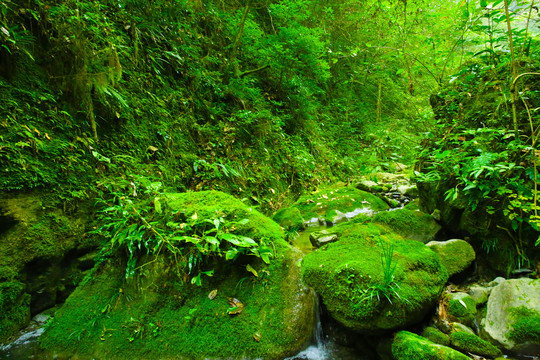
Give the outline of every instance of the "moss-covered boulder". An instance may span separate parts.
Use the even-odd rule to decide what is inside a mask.
[[[434,251],[439,254],[441,261],[447,269],[450,277],[467,269],[476,258],[476,254],[472,246],[464,240],[455,239],[444,241],[432,241],[426,244],[429,247]]]
[[[436,328],[431,326],[428,326],[422,331],[421,336],[437,344],[443,345],[446,346],[450,345],[450,340],[449,336]]]
[[[448,296],[448,307],[447,312],[449,317],[452,321],[456,321],[461,323],[470,327],[472,326],[476,316],[477,312],[476,302],[474,300],[471,296],[465,293],[459,292],[454,293],[450,293]]]
[[[290,207],[288,208],[282,209],[276,212],[272,217],[272,219],[285,229],[290,230],[296,230],[294,231],[305,228],[304,221],[302,215],[298,209],[294,207]]]
[[[420,242],[403,238],[390,232],[386,228],[371,224],[357,224],[353,226],[347,226],[338,242],[323,246],[319,250],[304,257],[302,264],[302,275],[305,282],[319,294],[332,317],[347,327],[363,333],[379,333],[420,322],[437,300],[448,277],[446,270],[440,263],[436,254]]]
[[[476,335],[465,332],[458,331],[451,334],[450,335],[451,346],[459,351],[466,352],[492,358],[503,355],[500,349],[488,342],[482,339]]]
[[[200,220],[216,218],[242,219],[234,229],[235,234],[249,235],[253,240],[270,239],[276,255],[267,263],[254,256],[241,256],[233,262],[220,257],[203,258],[200,270],[211,276],[204,276],[201,286],[194,285],[189,279],[192,275],[179,276],[175,270],[175,261],[182,256],[189,257],[189,253],[177,254],[162,253],[138,260],[139,269],[133,278],[125,279],[126,258],[119,254],[98,268],[90,280],[75,291],[66,302],[41,338],[41,345],[51,353],[74,354],[79,358],[152,359],[198,359],[217,358],[238,359],[249,358],[282,359],[301,350],[310,341],[315,317],[315,296],[302,283],[298,264],[301,254],[286,243],[281,228],[273,221],[228,195],[214,191],[208,192],[169,195],[167,202],[175,215],[190,219],[196,217]]]
[[[434,343],[423,337],[406,331],[400,331],[395,337],[392,346],[392,353],[395,360],[410,360],[414,359],[431,360],[470,360],[469,357],[449,347]]]
[[[435,239],[435,236],[441,228],[439,224],[429,215],[422,212],[405,209],[399,209],[394,211],[380,212],[374,215],[373,220],[375,222],[388,227],[388,228],[404,237],[426,243]]]
[[[540,279],[535,280],[522,278],[503,281],[493,288],[487,304],[487,311],[485,319],[482,319],[482,324],[483,332],[488,338],[501,345],[507,350],[523,354],[536,355],[540,352]]]
[[[319,191],[315,193],[301,196],[293,206],[301,212],[303,218],[309,223],[317,223],[319,218],[331,219],[335,214],[336,210],[344,213],[348,218],[355,214],[370,211],[379,211],[388,209],[389,207],[385,202],[378,197],[370,193],[351,187],[342,187],[340,188],[333,188]]]

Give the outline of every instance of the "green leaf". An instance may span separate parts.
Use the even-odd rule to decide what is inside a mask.
[[[226,253],[226,257],[225,255],[226,260],[233,260],[233,261],[239,256],[240,252],[235,248],[230,248]]]

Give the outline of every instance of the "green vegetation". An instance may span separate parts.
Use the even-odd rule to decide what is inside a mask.
[[[4,341],[13,333],[18,330],[30,320],[30,295],[24,293],[25,287],[23,283],[17,282],[2,282],[0,285],[0,309],[2,309],[2,315],[0,329],[0,342]]]
[[[29,273],[34,264],[66,264],[86,252],[100,248],[96,267],[82,281],[83,270],[70,275],[71,288],[81,284],[42,339],[45,347],[84,357],[111,358],[122,352],[126,358],[229,357],[284,358],[305,344],[310,324],[311,293],[300,285],[299,274],[320,293],[332,317],[359,332],[388,331],[419,322],[439,296],[448,274],[437,255],[423,245],[443,227],[444,233],[467,239],[498,274],[526,267],[537,273],[540,220],[538,200],[538,110],[540,106],[540,59],[536,1],[467,1],[450,2],[365,0],[169,0],[2,0],[0,8],[0,341],[15,332],[36,310]],[[299,270],[299,255],[287,243],[299,229],[319,219],[337,225],[347,211],[382,211],[371,218],[364,214],[328,230],[341,240],[305,257]],[[394,212],[381,212],[398,203],[395,199],[380,199],[392,187],[377,181],[394,177],[382,171],[400,172],[395,181],[414,173],[421,201]],[[378,196],[353,187],[361,178]],[[406,358],[408,352],[400,348],[395,358]],[[297,308],[305,310],[302,316],[290,313]],[[515,328],[517,336],[527,327]]]
[[[474,299],[469,295],[464,293],[453,293],[448,295],[448,315],[453,319],[463,324],[468,326],[472,326],[476,316],[477,312],[476,303]]]
[[[446,346],[450,346],[450,340],[449,336],[444,333],[436,328],[434,327],[428,326],[430,327],[427,327],[422,331],[421,336],[429,340],[434,343]]]
[[[374,224],[360,224],[355,225],[343,224],[347,229],[340,234],[340,241],[324,246],[319,250],[304,257],[302,264],[302,276],[305,282],[321,295],[323,302],[332,316],[347,327],[366,333],[375,333],[408,325],[418,322],[430,308],[433,300],[438,298],[448,277],[437,256],[422,243],[405,239]]]
[[[537,345],[540,345],[540,312],[524,307],[515,309],[511,316],[517,319],[513,324],[513,329],[509,332],[508,337],[511,341],[520,342],[529,341]]]
[[[395,337],[392,346],[392,354],[396,360],[408,360],[420,357],[427,360],[467,360],[469,357],[459,352],[448,347],[436,344],[418,335],[405,331],[399,331]]]
[[[450,334],[450,338],[452,346],[456,349],[462,351],[489,357],[493,358],[503,355],[500,349],[488,342],[473,334],[458,331]]]
[[[236,222],[235,235],[250,233],[257,240],[263,235],[272,240],[273,257],[266,259],[251,252],[239,254],[235,262],[222,261],[225,252],[235,248],[229,244],[203,252],[208,235],[201,236],[196,243],[179,240],[174,250],[146,253],[143,246],[138,251],[136,271],[127,278],[124,270],[130,261],[128,239],[124,239],[122,251],[111,252],[109,260],[96,268],[91,278],[76,290],[57,314],[41,339],[41,345],[52,352],[86,357],[131,359],[142,355],[149,359],[168,359],[177,358],[204,359],[209,357],[282,359],[299,351],[310,340],[314,319],[315,295],[301,284],[297,263],[300,255],[283,241],[284,236],[277,224],[228,195],[213,191],[168,195],[168,202],[175,214],[182,212],[189,218],[197,214],[199,221],[210,219],[218,213],[224,218],[236,216],[249,222]],[[199,251],[198,274],[190,279],[189,271],[195,267],[188,259]],[[210,267],[214,274],[200,282],[200,274],[208,274]],[[161,231],[160,222],[154,219],[152,228]],[[180,263],[183,273],[173,266]],[[162,207],[163,218],[168,208]],[[142,244],[151,242],[143,237]],[[182,259],[186,259],[188,264],[181,264]],[[177,241],[170,236],[168,241]]]
[[[406,209],[398,209],[398,210],[386,212],[381,212],[374,215],[373,221],[377,223],[385,226],[404,237],[423,242],[425,243],[429,241],[434,240],[437,233],[441,228],[439,224],[433,219],[433,217],[423,212]]]
[[[536,145],[537,141],[538,75],[535,71],[539,62],[538,40],[529,33],[533,3],[518,2],[521,9],[509,12],[506,3],[497,2],[494,6],[487,6],[487,2],[480,2],[480,6],[470,9],[479,17],[469,24],[478,39],[477,51],[439,92],[430,99],[438,122],[436,127],[427,134],[417,174],[420,187],[429,198],[424,200],[429,213],[438,207],[442,212],[443,220],[449,227],[477,238],[477,249],[482,248],[485,253],[504,252],[512,254],[503,260],[509,271],[515,268],[530,266],[530,254],[534,254],[533,246],[538,245],[538,222],[537,187],[538,179]],[[495,243],[496,238],[503,239]]]
[[[140,263],[141,258],[149,255],[153,256],[170,255],[174,258],[173,266],[178,276],[191,276],[191,282],[200,285],[202,275],[213,276],[214,269],[200,270],[211,259],[220,258],[233,261],[244,255],[252,255],[261,259],[268,264],[274,256],[275,249],[282,247],[283,234],[277,225],[255,210],[248,208],[240,201],[226,194],[217,191],[171,194],[160,192],[161,183],[149,183],[146,188],[138,188],[147,195],[142,201],[131,196],[112,192],[109,200],[100,200],[103,206],[99,219],[104,225],[96,231],[109,243],[103,247],[102,257],[112,257],[120,250],[128,255],[126,270],[126,277],[133,276],[136,268],[145,265]]]

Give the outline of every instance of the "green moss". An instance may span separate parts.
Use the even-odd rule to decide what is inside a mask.
[[[167,200],[169,205],[174,211],[183,212],[186,217],[191,217],[196,213],[199,218],[206,218],[210,219],[218,217],[226,217],[232,220],[250,219],[248,223],[237,226],[236,234],[248,236],[255,239],[265,238],[275,243],[276,246],[287,246],[284,240],[284,233],[278,224],[251,207],[245,205],[244,203],[230,195],[219,191],[203,191],[201,192],[175,193],[167,194]]]
[[[170,266],[175,260],[165,252],[154,258],[140,259],[141,266],[134,279],[124,280],[125,260],[121,255],[98,269],[91,280],[77,289],[57,314],[53,322],[41,338],[41,346],[53,353],[72,354],[85,358],[106,358],[129,359],[135,358],[158,359],[252,358],[281,359],[298,351],[309,341],[314,321],[314,295],[302,285],[297,263],[301,255],[286,243],[279,225],[229,195],[213,191],[199,193],[171,194],[167,197],[170,207],[190,217],[196,213],[199,219],[223,216],[250,220],[236,230],[255,239],[262,237],[272,240],[276,250],[276,257],[267,264],[257,257],[244,256],[232,262],[215,257],[203,257],[201,270],[214,269],[213,277],[204,277],[202,286],[191,285],[188,277],[179,279]],[[245,307],[239,315],[228,315],[230,297],[238,299]],[[217,295],[212,301],[208,296],[213,290],[217,290]]]
[[[351,187],[345,187],[343,188],[338,188],[322,190],[310,195],[305,195],[299,198],[293,206],[299,209],[304,219],[308,220],[313,218],[317,218],[326,214],[331,210],[338,210],[344,213],[363,208],[369,208],[374,211],[385,210],[389,208],[386,203],[376,196],[367,192]]]
[[[286,229],[293,230],[298,230],[304,228],[304,220],[298,208],[290,207],[291,208],[280,209],[272,218],[273,220]]]
[[[30,295],[24,293],[25,285],[19,282],[4,282],[0,284],[0,343],[4,342],[10,336],[24,326],[30,319]]]
[[[357,224],[349,227],[341,234],[340,241],[323,247],[317,251],[305,256],[302,263],[303,280],[318,293],[333,317],[345,325],[358,331],[369,332],[403,326],[419,321],[439,295],[448,276],[435,254],[420,242],[404,239],[374,224]],[[393,290],[388,291],[392,304],[384,298],[378,300],[376,289],[386,289],[381,259],[382,248],[381,244],[392,244],[394,251],[392,261],[396,266],[393,276],[396,285]]]
[[[167,275],[167,263],[156,262],[148,266],[144,273],[136,279],[125,282],[119,261],[112,263],[101,269],[93,281],[76,290],[57,314],[53,322],[41,338],[41,345],[52,352],[70,354],[86,357],[128,359],[136,358],[159,359],[188,358],[186,359],[261,357],[272,359],[281,359],[300,349],[308,339],[314,318],[314,299],[299,292],[289,274],[298,270],[295,264],[298,259],[290,250],[269,266],[262,263],[251,263],[260,275],[256,278],[240,266],[217,268],[214,277],[206,279],[202,287],[193,286]],[[242,313],[235,316],[228,315],[228,298],[236,298],[246,306]],[[309,316],[303,315],[298,306],[310,307]],[[208,296],[213,289],[218,290],[217,296],[211,301]],[[295,304],[298,296],[311,303]]]
[[[88,204],[82,204],[80,212],[70,216],[65,215],[62,210],[56,208],[57,204],[50,198],[50,194],[40,193],[15,196],[8,196],[0,201],[0,210],[3,215],[12,219],[13,225],[7,232],[0,234],[0,267],[11,268],[9,272],[16,274],[29,262],[37,258],[45,258],[52,259],[61,257],[70,250],[77,248],[95,246],[88,238],[82,235],[86,232],[88,210],[84,207]]]
[[[422,212],[405,209],[398,209],[398,210],[386,212],[381,212],[374,215],[373,221],[388,227],[388,228],[404,237],[424,242],[424,243],[433,240],[436,234],[441,228],[439,224],[429,215]]]
[[[471,334],[464,332],[455,332],[450,334],[450,338],[452,347],[458,350],[471,353],[489,357],[493,357],[502,356],[502,351],[490,343],[473,334]]]
[[[425,328],[422,333],[421,336],[437,344],[443,345],[446,346],[450,345],[450,339],[448,335],[435,328],[430,326]]]
[[[400,331],[395,337],[392,346],[392,353],[395,360],[410,360],[414,359],[431,360],[469,360],[469,357],[455,350],[445,346],[434,343],[418,335],[405,331]]]
[[[540,345],[540,312],[522,306],[511,310],[511,317],[515,319],[512,326],[512,330],[508,333],[508,338],[518,343],[530,342],[535,344]]]
[[[465,293],[453,293],[449,295],[448,308],[447,312],[450,317],[456,321],[460,322],[468,326],[472,326],[477,313],[476,303],[474,299],[469,295]]]

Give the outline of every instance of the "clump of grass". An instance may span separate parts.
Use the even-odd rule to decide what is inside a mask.
[[[379,242],[382,249],[381,256],[381,262],[383,273],[383,281],[380,283],[375,283],[371,285],[365,290],[365,294],[362,301],[371,300],[376,297],[379,302],[384,297],[390,304],[394,298],[401,298],[398,292],[399,286],[395,281],[394,273],[397,266],[397,263],[393,261],[394,249],[394,245],[390,243]]]

